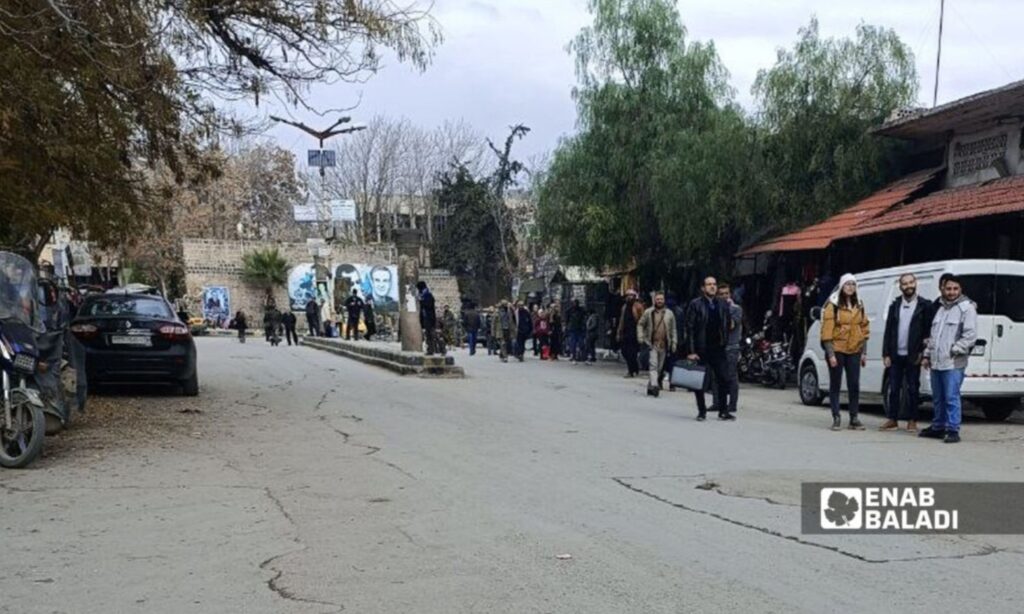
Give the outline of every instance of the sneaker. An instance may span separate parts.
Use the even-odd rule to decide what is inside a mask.
[[[718,414],[718,419],[722,421],[735,421],[736,417],[728,412],[723,412]]]
[[[841,430],[841,420],[840,416],[836,415],[837,416],[833,416],[833,422],[830,430],[837,431]]]
[[[651,396],[657,398],[659,395],[660,390],[656,387],[648,385],[647,390],[647,396]]]
[[[917,422],[915,421],[908,421],[906,428],[906,431],[911,432],[916,432],[918,431]]]
[[[932,426],[930,426],[918,432],[918,436],[924,438],[943,439],[946,435],[946,431],[943,429],[937,429]]]
[[[899,429],[897,421],[889,419],[888,418],[879,428],[880,431],[886,431],[895,430]]]
[[[852,417],[849,423],[848,428],[852,430],[865,430],[865,426],[861,423],[857,417]]]
[[[706,415],[702,413],[699,413],[696,419],[698,422],[702,422],[706,420]]]
[[[958,431],[948,431],[944,438],[944,443],[956,443],[960,442],[960,437]]]

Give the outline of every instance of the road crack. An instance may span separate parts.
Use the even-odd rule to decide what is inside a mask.
[[[274,566],[275,562],[285,557],[305,552],[309,546],[303,543],[299,535],[298,526],[291,515],[280,500],[269,487],[265,487],[261,490],[290,525],[293,535],[291,539],[299,548],[271,556],[259,564],[259,569],[273,571],[274,575],[266,581],[267,588],[282,598],[292,602],[331,607],[334,614],[345,610],[345,606],[341,604],[308,598],[299,596],[288,589],[280,585],[280,581],[284,574],[283,569]]]
[[[875,564],[902,563],[932,560],[960,560],[988,556],[1000,553],[1021,554],[1015,550],[1001,548],[987,544],[978,550],[973,552],[956,555],[940,555],[902,558],[882,559],[871,558],[834,546],[808,541],[794,535],[787,535],[775,530],[734,519],[719,513],[695,508],[665,498],[661,496],[643,489],[628,482],[628,478],[612,477],[615,482],[627,489],[673,507],[689,512],[706,516],[746,529],[801,545],[820,549],[865,563]]]

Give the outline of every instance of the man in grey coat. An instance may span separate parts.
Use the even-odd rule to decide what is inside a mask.
[[[961,281],[955,276],[949,276],[943,283],[941,300],[934,314],[922,364],[923,369],[931,370],[930,378],[934,411],[933,424],[919,433],[920,437],[943,439],[947,443],[955,443],[960,441],[959,433],[961,421],[961,400],[960,393],[969,357],[977,339],[977,306],[962,293]]]
[[[666,356],[675,352],[677,343],[677,335],[675,317],[672,311],[665,307],[665,293],[659,292],[655,294],[653,306],[644,311],[637,325],[637,337],[641,344],[649,349],[650,355],[648,395],[658,397],[660,392],[661,384],[661,376]]]

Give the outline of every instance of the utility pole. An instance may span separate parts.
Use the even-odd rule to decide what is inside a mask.
[[[941,62],[942,38],[943,34],[944,10],[945,0],[940,0],[940,19],[938,33],[938,47],[937,56],[935,77],[933,97],[933,109],[937,104],[937,99],[939,84],[939,77]]]
[[[323,130],[316,130],[301,122],[297,122],[271,115],[270,120],[292,126],[309,134],[318,140],[320,152],[324,151],[324,142],[335,136],[357,132],[366,129],[366,126],[351,126],[339,128],[342,124],[350,123],[351,117],[344,116],[338,119],[334,124]],[[321,163],[319,167],[319,173],[321,177],[321,210],[324,205],[326,191],[325,164],[321,153]],[[332,220],[330,224],[332,229],[335,227]],[[327,217],[330,221],[330,213]],[[356,223],[358,225],[358,213]]]

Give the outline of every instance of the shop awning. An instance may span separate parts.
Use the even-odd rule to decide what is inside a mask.
[[[826,249],[833,241],[850,236],[851,230],[880,215],[897,205],[908,200],[929,181],[934,178],[941,169],[935,168],[911,174],[896,181],[854,205],[820,223],[810,226],[799,231],[763,242],[740,252],[738,256],[747,256],[763,253],[821,250]]]
[[[932,193],[886,212],[857,226],[845,236],[860,236],[969,219],[1024,211],[1024,176],[1015,176],[972,185],[948,189]]]

